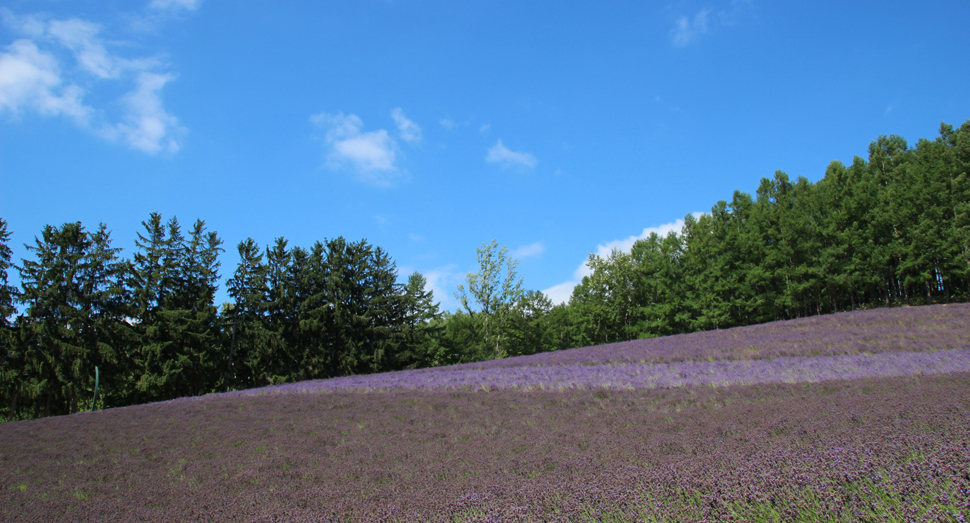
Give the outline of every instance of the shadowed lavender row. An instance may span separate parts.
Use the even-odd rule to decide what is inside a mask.
[[[735,361],[685,362],[662,364],[640,364],[563,365],[488,369],[460,368],[438,368],[434,373],[409,371],[300,382],[238,392],[229,394],[266,394],[304,392],[423,390],[550,390],[600,388],[619,389],[647,389],[661,387],[700,386],[723,386],[749,384],[814,382],[832,380],[962,372],[970,372],[970,350],[961,349],[931,352],[806,357],[782,357],[771,359]]]

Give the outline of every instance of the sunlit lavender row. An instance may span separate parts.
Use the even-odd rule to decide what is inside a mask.
[[[563,365],[483,369],[467,368],[442,368],[432,372],[409,371],[300,382],[239,392],[238,394],[265,394],[303,392],[329,392],[344,391],[369,392],[407,390],[559,390],[605,388],[610,389],[644,389],[689,386],[720,386],[775,383],[792,383],[959,372],[970,372],[970,349],[931,352],[813,357],[783,357],[759,360],[684,362],[664,364],[637,363],[633,364]]]
[[[936,350],[970,348],[970,304],[950,304],[919,307],[907,307],[861,310],[719,330],[637,340],[510,358],[462,364],[466,368],[493,368],[600,363],[634,363],[643,362],[664,363],[726,359],[741,360],[770,358],[845,355],[892,352],[919,352]]]

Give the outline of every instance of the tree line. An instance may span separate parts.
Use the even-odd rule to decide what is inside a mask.
[[[739,326],[861,308],[970,300],[970,120],[957,129],[942,123],[936,140],[921,139],[912,149],[900,136],[881,136],[869,146],[868,160],[856,156],[849,167],[835,160],[829,165],[823,178],[814,184],[801,176],[793,182],[783,171],[761,181],[755,196],[736,191],[730,202],[720,201],[698,219],[687,215],[682,233],[639,240],[628,253],[616,251],[604,258],[591,256],[588,263],[593,272],[575,288],[570,301],[572,345],[584,345]]]
[[[801,176],[793,181],[783,171],[762,180],[754,196],[737,190],[730,201],[720,201],[698,218],[688,214],[683,231],[639,239],[628,252],[616,250],[606,256],[590,255],[586,265],[592,270],[574,289],[568,303],[554,306],[542,294],[502,290],[507,297],[497,308],[484,298],[476,308],[461,296],[462,309],[445,317],[440,343],[460,362],[747,325],[856,309],[970,300],[970,123],[957,127],[943,123],[935,140],[920,139],[914,148],[899,136],[881,136],[869,145],[868,160],[857,156],[849,166],[833,160],[816,184]],[[482,273],[469,276],[468,287],[474,289],[496,249],[494,243],[479,250]],[[500,288],[496,280],[488,289]]]
[[[6,221],[0,220],[0,407],[8,420],[90,410],[95,366],[102,376],[100,406],[116,406],[303,380],[493,359],[596,344],[738,326],[860,308],[970,300],[970,120],[957,129],[944,123],[936,140],[921,139],[912,149],[899,136],[881,136],[869,146],[868,160],[857,156],[849,166],[833,161],[820,181],[792,180],[782,171],[762,180],[754,196],[738,191],[699,218],[687,215],[683,231],[637,240],[629,253],[616,250],[604,257],[589,255],[590,274],[576,286],[568,303],[554,306],[541,291],[526,290],[507,249],[493,240],[477,249],[479,272],[470,274],[456,292],[457,311],[442,311],[420,272],[399,283],[395,263],[382,248],[340,237],[295,248],[282,238],[263,248],[250,238],[238,244],[239,264],[225,283],[231,302],[215,306],[223,241],[199,219],[186,234],[177,220],[151,214],[139,233],[133,257],[123,259],[104,224],[89,232],[78,222],[46,227],[27,249],[34,257],[14,267]],[[19,270],[21,287],[9,286],[8,270]]]
[[[394,261],[383,250],[364,241],[351,242],[341,237],[314,244],[311,248],[290,247],[282,237],[263,251],[251,238],[238,244],[240,263],[225,284],[232,302],[215,306],[223,241],[199,219],[186,234],[176,217],[166,222],[155,212],[143,223],[132,258],[122,258],[104,224],[89,232],[78,222],[46,227],[27,249],[34,256],[13,267],[7,223],[0,218],[0,396],[6,420],[70,413],[102,406],[118,406],[295,381],[431,365],[423,351],[436,331],[429,323],[442,315],[419,272],[400,285]],[[8,284],[9,269],[19,270],[21,281],[19,289]],[[96,367],[100,375],[99,405],[92,405]]]

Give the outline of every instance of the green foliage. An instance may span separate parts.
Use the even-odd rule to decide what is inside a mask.
[[[731,202],[720,201],[698,219],[687,215],[682,235],[672,233],[665,239],[654,236],[636,242],[630,254],[615,251],[607,258],[591,256],[587,264],[592,272],[576,287],[569,305],[573,346],[738,326],[865,307],[945,302],[970,299],[970,184],[968,180],[970,153],[970,120],[957,129],[943,123],[936,141],[922,140],[912,149],[899,136],[881,136],[869,146],[869,160],[856,157],[849,168],[836,161],[830,164],[823,179],[814,184],[802,177],[792,182],[783,171],[762,180],[755,197],[736,191]]]
[[[508,355],[505,338],[507,326],[516,304],[522,295],[522,279],[516,274],[517,260],[509,259],[507,246],[499,248],[496,239],[488,244],[483,244],[477,250],[477,257],[480,268],[479,273],[470,273],[466,275],[467,288],[460,284],[455,295],[468,315],[481,315],[479,342],[473,353],[475,359],[502,358]]]
[[[553,308],[551,301],[543,292],[533,290],[523,292],[516,304],[508,322],[508,336],[507,351],[509,356],[527,355],[550,350],[554,350],[556,341],[553,325],[549,320],[549,315]]]
[[[615,250],[605,257],[589,256],[589,274],[575,288],[569,303],[555,306],[539,291],[525,291],[514,259],[494,240],[477,248],[479,271],[468,275],[456,294],[461,310],[441,313],[425,278],[416,272],[400,285],[394,261],[379,247],[338,238],[294,248],[282,237],[263,251],[252,238],[238,243],[239,263],[226,283],[231,302],[218,311],[213,302],[218,286],[222,240],[199,219],[186,234],[175,217],[166,222],[155,212],[142,225],[131,260],[121,259],[104,224],[92,233],[76,223],[45,227],[20,267],[21,289],[7,284],[12,255],[6,221],[0,219],[0,405],[9,420],[78,411],[93,393],[95,368],[103,371],[98,394],[107,407],[285,382],[467,362],[710,329],[717,329],[860,308],[970,300],[970,123],[957,128],[942,123],[936,140],[921,140],[912,148],[899,136],[881,136],[870,145],[867,158],[855,157],[850,166],[833,161],[817,184],[779,172],[762,180],[754,196],[736,191],[730,201],[720,201],[701,217],[686,216],[683,232],[640,239],[628,253]]]
[[[8,229],[8,223],[0,217],[0,397],[10,398],[7,408],[8,420],[15,414],[18,396],[22,394],[23,360],[22,352],[23,348],[18,342],[18,337],[11,317],[16,313],[15,302],[17,295],[16,289],[8,284],[8,271],[11,267],[12,251],[8,244],[11,233]]]
[[[45,412],[76,412],[82,395],[86,397],[93,386],[94,366],[100,366],[115,376],[122,365],[121,351],[129,325],[125,322],[128,293],[123,284],[125,265],[117,256],[118,249],[110,247],[110,236],[103,223],[95,233],[89,233],[78,222],[65,224],[61,227],[46,226],[41,237],[27,249],[35,254],[36,260],[26,260],[20,270],[22,285],[20,300],[28,307],[21,323],[21,386],[28,397],[45,399]],[[105,381],[103,393],[107,401],[117,389],[119,384]]]
[[[450,354],[441,342],[444,325],[438,303],[434,302],[433,291],[427,289],[427,279],[418,272],[414,272],[409,277],[403,289],[405,298],[405,343],[399,355],[400,364],[408,369],[446,365],[453,362]]]
[[[137,340],[131,353],[132,380],[125,391],[135,404],[143,400],[154,401],[215,391],[222,359],[217,348],[221,337],[216,308],[213,302],[218,283],[218,257],[222,243],[217,234],[207,232],[203,221],[197,219],[188,238],[183,236],[177,218],[173,218],[163,227],[160,214],[153,213],[147,222],[142,222],[146,234],[139,233],[130,276],[135,311]]]
[[[299,248],[287,249],[287,241],[281,238],[263,253],[252,239],[239,243],[240,264],[228,284],[228,292],[235,301],[227,311],[227,319],[233,328],[232,343],[231,382],[233,387],[252,387],[268,384],[382,371],[444,363],[447,358],[436,341],[441,328],[438,309],[430,292],[423,291],[427,281],[419,274],[413,275],[406,286],[398,284],[395,264],[381,248],[369,245],[366,241],[350,242],[341,237],[312,245],[310,250]]]

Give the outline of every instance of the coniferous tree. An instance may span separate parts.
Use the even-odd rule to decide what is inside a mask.
[[[176,217],[163,226],[160,214],[153,213],[147,222],[143,222],[146,235],[139,232],[131,275],[131,284],[138,318],[139,347],[134,353],[132,364],[138,377],[133,387],[133,401],[169,399],[187,395],[195,395],[214,390],[218,385],[223,360],[218,350],[220,333],[217,310],[213,302],[218,283],[218,257],[222,243],[215,232],[206,232],[204,222],[197,220],[188,238],[183,235]]]
[[[233,334],[234,345],[230,347],[231,360],[226,379],[228,387],[249,388],[273,383],[273,378],[266,372],[271,368],[273,354],[267,340],[269,334],[266,328],[265,316],[266,304],[268,300],[268,271],[258,245],[252,238],[238,243],[239,263],[233,277],[227,281],[227,292],[234,300],[229,320]]]
[[[86,232],[79,222],[65,224],[59,228],[47,225],[34,245],[26,248],[35,255],[36,260],[24,260],[21,272],[22,290],[20,299],[27,307],[24,320],[25,340],[32,352],[31,395],[38,399],[43,396],[45,416],[51,412],[76,412],[94,386],[94,367],[98,366],[107,378],[100,382],[107,404],[116,399],[120,370],[118,349],[123,343],[127,328],[126,292],[122,285],[125,265],[117,256],[119,249],[110,247],[110,235],[103,223],[95,233]]]
[[[12,251],[8,244],[11,233],[5,220],[0,217],[0,397],[7,400],[6,420],[10,420],[16,417],[18,399],[22,393],[22,384],[25,363],[22,354],[23,348],[19,342],[12,318],[16,312],[15,301],[17,294],[16,288],[8,284],[8,269],[11,268]]]
[[[635,264],[634,285],[636,294],[635,303],[640,309],[638,313],[639,322],[636,328],[639,337],[650,337],[663,336],[685,332],[688,315],[685,308],[681,259],[684,249],[681,236],[672,231],[666,237],[662,238],[654,232],[646,239],[637,240],[630,251]]]
[[[130,278],[138,338],[137,349],[132,351],[131,362],[134,377],[130,392],[134,403],[170,398],[174,395],[167,385],[172,366],[177,363],[177,352],[174,332],[177,328],[177,317],[171,312],[175,304],[174,294],[179,286],[181,264],[183,260],[184,240],[177,218],[171,218],[166,227],[159,213],[152,213],[147,221],[142,222],[146,234],[138,233]]]
[[[292,253],[287,248],[288,241],[279,236],[272,247],[267,247],[265,253],[267,276],[267,287],[265,319],[266,323],[266,342],[274,356],[272,360],[272,368],[268,370],[270,375],[285,379],[297,371],[289,346],[298,327],[299,316],[293,301],[294,284],[291,267]]]
[[[394,367],[396,355],[404,336],[402,327],[406,301],[396,281],[396,266],[382,249],[372,247],[365,241],[350,243],[341,237],[327,242],[325,265],[325,289],[328,307],[324,312],[327,337],[336,375],[375,372]]]
[[[325,267],[326,254],[324,244],[318,241],[309,250],[294,248],[291,253],[292,260],[289,272],[289,279],[291,287],[292,308],[297,314],[296,329],[293,333],[289,348],[295,367],[291,373],[292,380],[314,379],[332,376],[333,356],[326,334],[327,323],[330,310],[325,287],[326,276]]]
[[[444,326],[438,304],[434,300],[433,290],[426,290],[427,280],[420,272],[414,272],[409,277],[403,289],[405,301],[404,326],[404,340],[398,357],[400,365],[406,368],[415,368],[439,366],[452,362],[445,348],[439,341]]]
[[[223,365],[224,357],[218,350],[220,335],[220,323],[217,309],[214,303],[215,295],[218,289],[220,263],[217,258],[223,250],[221,246],[223,242],[215,231],[208,231],[204,221],[196,220],[188,237],[184,248],[179,281],[181,285],[175,295],[176,302],[174,310],[180,311],[179,315],[180,329],[179,380],[176,386],[176,395],[196,395],[215,390],[219,386],[217,382]]]

